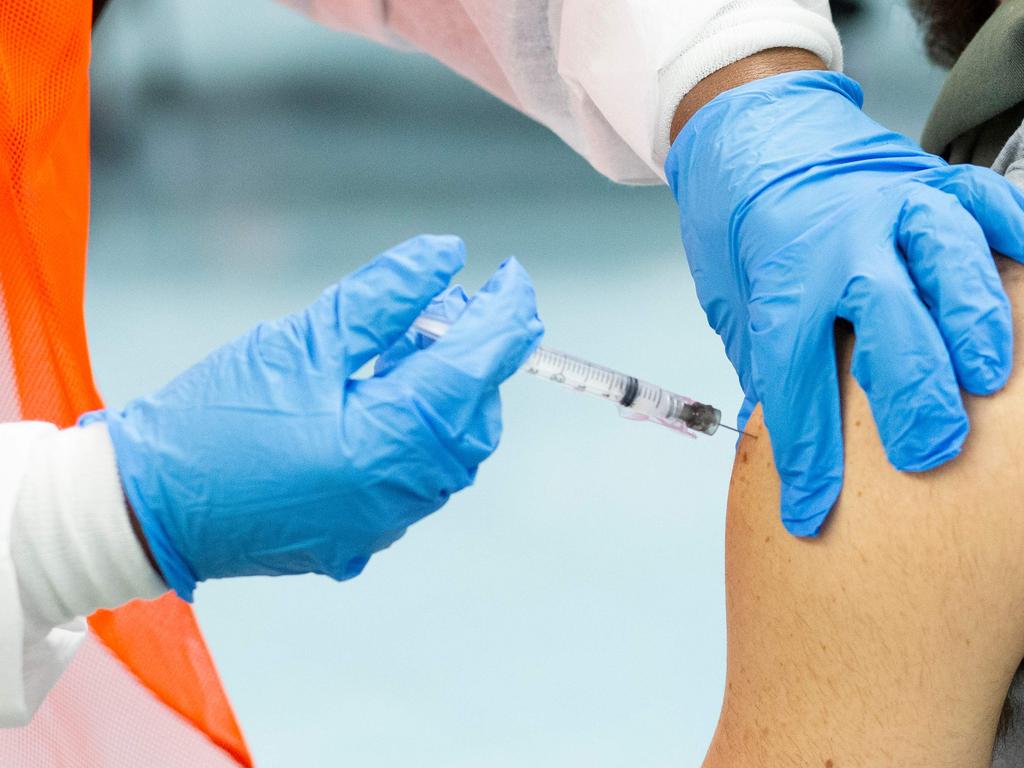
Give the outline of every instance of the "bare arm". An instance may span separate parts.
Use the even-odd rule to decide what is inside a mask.
[[[843,368],[846,484],[837,507],[819,539],[803,540],[786,535],[778,520],[778,486],[768,438],[757,411],[748,428],[761,439],[745,440],[738,451],[729,502],[727,539],[728,681],[720,722],[704,768],[811,766],[842,768],[889,765],[971,768],[989,767],[995,728],[1009,682],[1024,652],[1024,515],[1021,506],[1024,415],[1024,377],[1017,373],[1004,391],[992,397],[966,399],[973,430],[961,457],[938,470],[918,475],[897,473],[886,461],[864,394]],[[1015,332],[1023,332],[1024,267],[1001,263],[1003,280],[1016,309]],[[1018,372],[1024,355],[1018,346],[1015,363]],[[842,358],[848,360],[850,343],[844,343]]]

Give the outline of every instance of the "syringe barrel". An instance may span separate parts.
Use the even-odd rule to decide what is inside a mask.
[[[643,380],[550,348],[538,347],[520,369],[526,372],[556,382],[577,391],[614,402],[625,416],[657,422],[692,436],[694,430],[709,435],[714,434],[720,424],[721,413],[715,408],[674,393]],[[416,331],[430,338],[437,339],[444,335],[449,327],[446,321],[422,315],[414,324]]]
[[[691,430],[710,435],[715,434],[722,415],[717,409],[674,393],[643,380],[549,348],[539,347],[520,370],[557,382],[580,392],[590,394],[615,403],[635,418],[647,419],[675,427],[681,431]]]
[[[556,382],[580,392],[584,392],[619,404],[630,395],[630,389],[635,387],[636,379],[616,371],[546,347],[538,347],[528,359],[521,369],[527,372]]]

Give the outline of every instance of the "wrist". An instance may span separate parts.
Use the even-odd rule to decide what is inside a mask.
[[[135,598],[154,598],[167,590],[165,584],[150,564],[132,529],[131,518],[125,505],[113,449],[105,427],[99,424],[58,431],[36,443],[20,483],[12,520],[11,547],[23,610],[34,623],[47,629],[103,607],[114,607]]]
[[[812,52],[793,48],[778,48],[759,52],[716,71],[697,83],[681,100],[674,114],[670,129],[670,142],[674,141],[678,134],[686,124],[700,109],[722,93],[753,81],[789,72],[827,69],[821,58]]]
[[[842,137],[860,136],[867,142],[882,129],[862,112],[863,92],[857,82],[839,72],[800,69],[749,81],[716,96],[692,117],[674,140],[665,162],[666,179],[677,201],[682,205],[685,196],[690,203],[702,197],[695,191],[703,188],[707,197],[709,184],[717,200],[724,196],[729,207],[720,210],[732,211],[768,177],[779,176],[784,165],[790,172],[825,161]],[[773,158],[766,166],[765,158]]]
[[[123,413],[104,410],[92,412],[83,416],[81,423],[103,422],[109,433],[122,483],[122,493],[130,524],[150,563],[156,563],[156,569],[166,584],[184,600],[191,602],[198,579],[192,564],[172,539],[173,528],[169,530],[164,524],[173,517],[167,514],[168,497],[164,490],[158,469],[162,463],[158,453],[139,429],[139,423],[145,423],[144,409],[136,409],[137,421],[132,421]]]
[[[133,533],[137,541],[142,548],[147,560],[155,573],[159,573],[160,569],[148,541],[145,536],[142,526],[130,503],[129,499],[122,489],[122,496],[131,527]]]

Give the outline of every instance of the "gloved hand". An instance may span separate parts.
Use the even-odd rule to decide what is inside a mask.
[[[1024,252],[1024,197],[992,171],[972,166],[950,166],[900,135],[885,130],[861,112],[862,93],[857,83],[840,74],[808,71],[777,75],[724,92],[697,112],[675,139],[665,169],[680,208],[682,236],[700,301],[740,377],[746,400],[740,416],[741,426],[760,400],[782,483],[782,520],[791,534],[816,535],[840,492],[843,474],[843,443],[833,331],[837,317],[852,322],[856,335],[852,372],[866,393],[890,462],[900,470],[923,471],[957,456],[969,430],[957,383],[971,393],[990,394],[1005,384],[1013,361],[1010,309],[990,253],[990,247],[1021,261]]]
[[[450,303],[460,315],[444,338],[422,350],[413,350],[403,338],[409,326],[463,265],[465,248],[458,238],[422,236],[395,247],[326,291],[317,301],[300,313],[262,324],[218,350],[151,396],[131,401],[122,412],[100,411],[84,419],[103,418],[108,425],[125,491],[165,579],[180,596],[190,600],[196,581],[229,576],[321,573],[340,580],[358,575],[371,555],[401,537],[406,527],[442,506],[451,494],[473,483],[478,465],[496,448],[501,430],[498,385],[521,365],[543,334],[529,277],[515,259],[509,259],[461,311],[465,300]],[[397,342],[403,346],[384,371],[365,379],[350,378],[362,365]]]
[[[417,350],[428,349],[436,340],[423,334],[411,327],[404,335],[379,356],[374,367],[374,373],[378,376],[386,375],[408,356]],[[435,297],[420,315],[440,320],[450,325],[460,318],[470,300],[461,285],[454,285]]]

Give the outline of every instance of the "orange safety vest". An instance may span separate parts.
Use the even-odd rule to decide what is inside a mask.
[[[66,428],[83,412],[102,406],[91,375],[83,312],[83,295],[89,207],[89,66],[91,33],[91,3],[78,0],[0,0],[0,420],[45,420]],[[28,727],[0,731],[0,766],[82,765],[86,766],[251,765],[251,759],[189,605],[169,593],[156,601],[135,601],[117,610],[96,612],[89,620],[90,634],[79,652]]]

